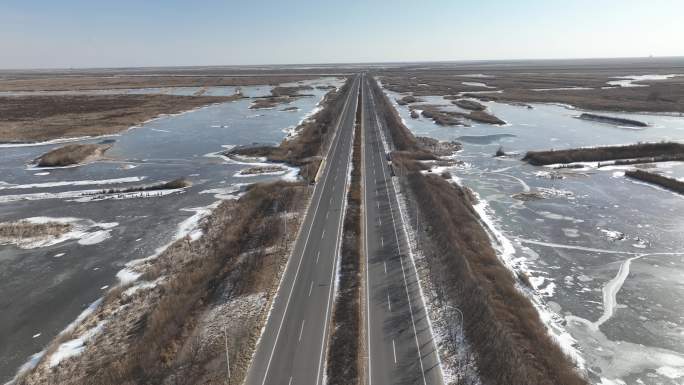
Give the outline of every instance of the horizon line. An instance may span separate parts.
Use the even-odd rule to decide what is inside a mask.
[[[39,67],[17,68],[0,68],[0,71],[6,72],[33,71],[37,72],[44,71],[64,71],[87,70],[117,70],[140,69],[160,69],[164,68],[168,69],[221,68],[231,68],[280,67],[300,67],[313,66],[324,67],[347,66],[364,66],[427,64],[433,63],[438,64],[500,63],[564,61],[587,61],[610,60],[628,60],[632,59],[647,60],[670,59],[684,59],[684,55],[680,56],[627,56],[605,57],[560,57],[538,58],[494,59],[460,59],[438,60],[396,61],[336,62],[290,63],[246,64],[224,64],[170,65],[128,66],[96,67],[88,66],[78,67]]]

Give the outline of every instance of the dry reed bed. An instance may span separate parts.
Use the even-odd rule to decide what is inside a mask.
[[[35,161],[36,167],[64,167],[88,162],[96,160],[102,157],[107,150],[111,147],[111,145],[93,144],[68,144],[52,150],[40,156]]]
[[[55,237],[60,236],[72,230],[74,225],[67,223],[54,222],[36,223],[22,220],[15,222],[6,222],[0,223],[0,238],[11,239],[41,238],[46,237]]]
[[[56,339],[46,351],[53,352],[65,340],[81,334],[105,320],[103,331],[87,344],[83,353],[71,359],[64,359],[55,369],[48,366],[49,353],[37,368],[19,380],[17,384],[132,384],[155,383],[186,384],[197,383],[224,384],[226,370],[222,334],[206,340],[200,350],[194,337],[204,335],[211,325],[201,322],[214,306],[260,293],[265,299],[255,313],[242,318],[241,314],[228,315],[242,320],[243,328],[236,339],[236,330],[231,330],[231,355],[234,383],[245,373],[260,329],[291,247],[289,233],[298,228],[309,189],[304,183],[276,183],[254,185],[239,201],[224,201],[203,224],[204,235],[194,242],[187,238],[176,241],[156,258],[143,263],[135,269],[142,272],[141,283],[152,286],[130,293],[131,285],[121,286],[108,292],[101,306],[71,333]],[[284,217],[291,217],[287,230],[283,225]]]
[[[684,144],[673,142],[662,142],[658,143],[640,143],[629,145],[571,149],[542,151],[528,151],[522,160],[534,165],[564,164],[578,162],[596,162],[625,159],[648,158],[652,160],[644,160],[649,162],[654,161],[661,161],[680,160],[684,159]]]

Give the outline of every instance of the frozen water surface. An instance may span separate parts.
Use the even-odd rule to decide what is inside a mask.
[[[181,234],[196,238],[202,234],[193,228],[218,200],[234,198],[243,184],[261,180],[293,176],[290,168],[287,175],[234,176],[249,164],[228,161],[215,154],[236,145],[257,143],[278,144],[306,114],[315,109],[327,90],[313,88],[302,93],[310,95],[272,109],[250,110],[251,99],[214,105],[172,116],[164,116],[119,134],[106,137],[74,140],[81,143],[93,143],[106,139],[113,140],[113,146],[106,154],[107,160],[77,167],[36,170],[28,165],[40,155],[61,145],[59,141],[35,145],[15,145],[0,147],[0,221],[12,221],[30,218],[73,218],[78,233],[36,244],[0,245],[0,383],[6,382],[31,355],[39,351],[86,307],[103,294],[102,287],[114,287],[120,280],[129,282],[137,278],[124,268],[127,262],[149,256]],[[169,181],[180,177],[188,178],[194,185],[188,188],[145,193],[123,194],[104,200],[80,196],[84,193]],[[180,88],[88,91],[92,93],[149,93],[194,94],[200,87]],[[268,95],[272,87],[268,86],[240,87],[244,95],[251,96]],[[63,358],[78,353],[83,341],[73,341],[59,348]],[[305,84],[341,87],[343,80],[334,78],[321,78]],[[209,87],[204,95],[232,95],[235,87]],[[291,106],[297,107],[298,111],[286,112],[280,109]]]
[[[471,127],[439,127],[426,118],[410,119],[408,107],[395,105],[407,125],[415,134],[445,140],[460,140],[464,147],[457,157],[466,163],[450,170],[460,183],[473,189],[482,200],[478,210],[494,233],[508,240],[515,250],[500,254],[508,265],[529,274],[536,291],[534,302],[559,343],[586,371],[593,384],[684,384],[684,196],[630,180],[621,175],[625,168],[614,167],[559,171],[546,167],[535,167],[519,161],[526,151],[635,143],[641,141],[684,140],[684,117],[647,114],[615,113],[609,114],[648,122],[651,126],[643,130],[634,130],[576,119],[581,111],[554,105],[534,105],[534,109],[491,102],[486,104],[489,110],[510,124],[502,127],[474,123]],[[674,177],[684,177],[684,165],[680,162],[659,163],[656,169]],[[526,191],[540,192],[544,199],[525,201],[516,200],[512,195]],[[427,102],[447,105],[449,102],[435,96],[422,98]],[[492,157],[500,145],[511,156],[502,158]],[[392,100],[403,96],[387,91]]]

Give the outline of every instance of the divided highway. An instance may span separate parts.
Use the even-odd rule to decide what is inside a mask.
[[[315,188],[309,208],[290,259],[284,272],[277,296],[246,377],[246,385],[282,384],[287,385],[317,385],[323,383],[324,363],[333,303],[333,286],[341,239],[343,210],[348,183],[347,179],[351,166],[352,142],[360,81],[359,75],[353,81],[335,129],[335,134],[325,161],[323,172]]]
[[[366,297],[367,305],[366,314],[368,365],[368,385],[405,384],[435,385],[443,383],[439,360],[433,340],[414,265],[410,257],[408,244],[387,158],[389,134],[384,123],[376,110],[375,100],[369,85],[370,80],[364,75],[362,79],[362,105],[363,165],[365,253],[367,257]]]
[[[386,156],[387,149],[382,139],[389,136],[376,110],[368,78],[363,74],[354,78],[336,127],[332,143],[291,257],[286,268],[269,317],[245,380],[248,385],[323,385],[331,315],[334,304],[334,284],[342,234],[343,214],[351,162],[354,125],[359,94],[362,102],[361,118],[364,251],[367,268],[365,279],[367,288],[363,305],[365,335],[369,338],[364,343],[369,354],[366,360],[368,385],[401,384],[440,385],[443,381],[438,358],[407,242]]]

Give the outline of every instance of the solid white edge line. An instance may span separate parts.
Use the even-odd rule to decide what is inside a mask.
[[[397,363],[396,350],[395,344],[395,340],[393,338],[392,343],[393,351],[394,361],[395,365]]]

